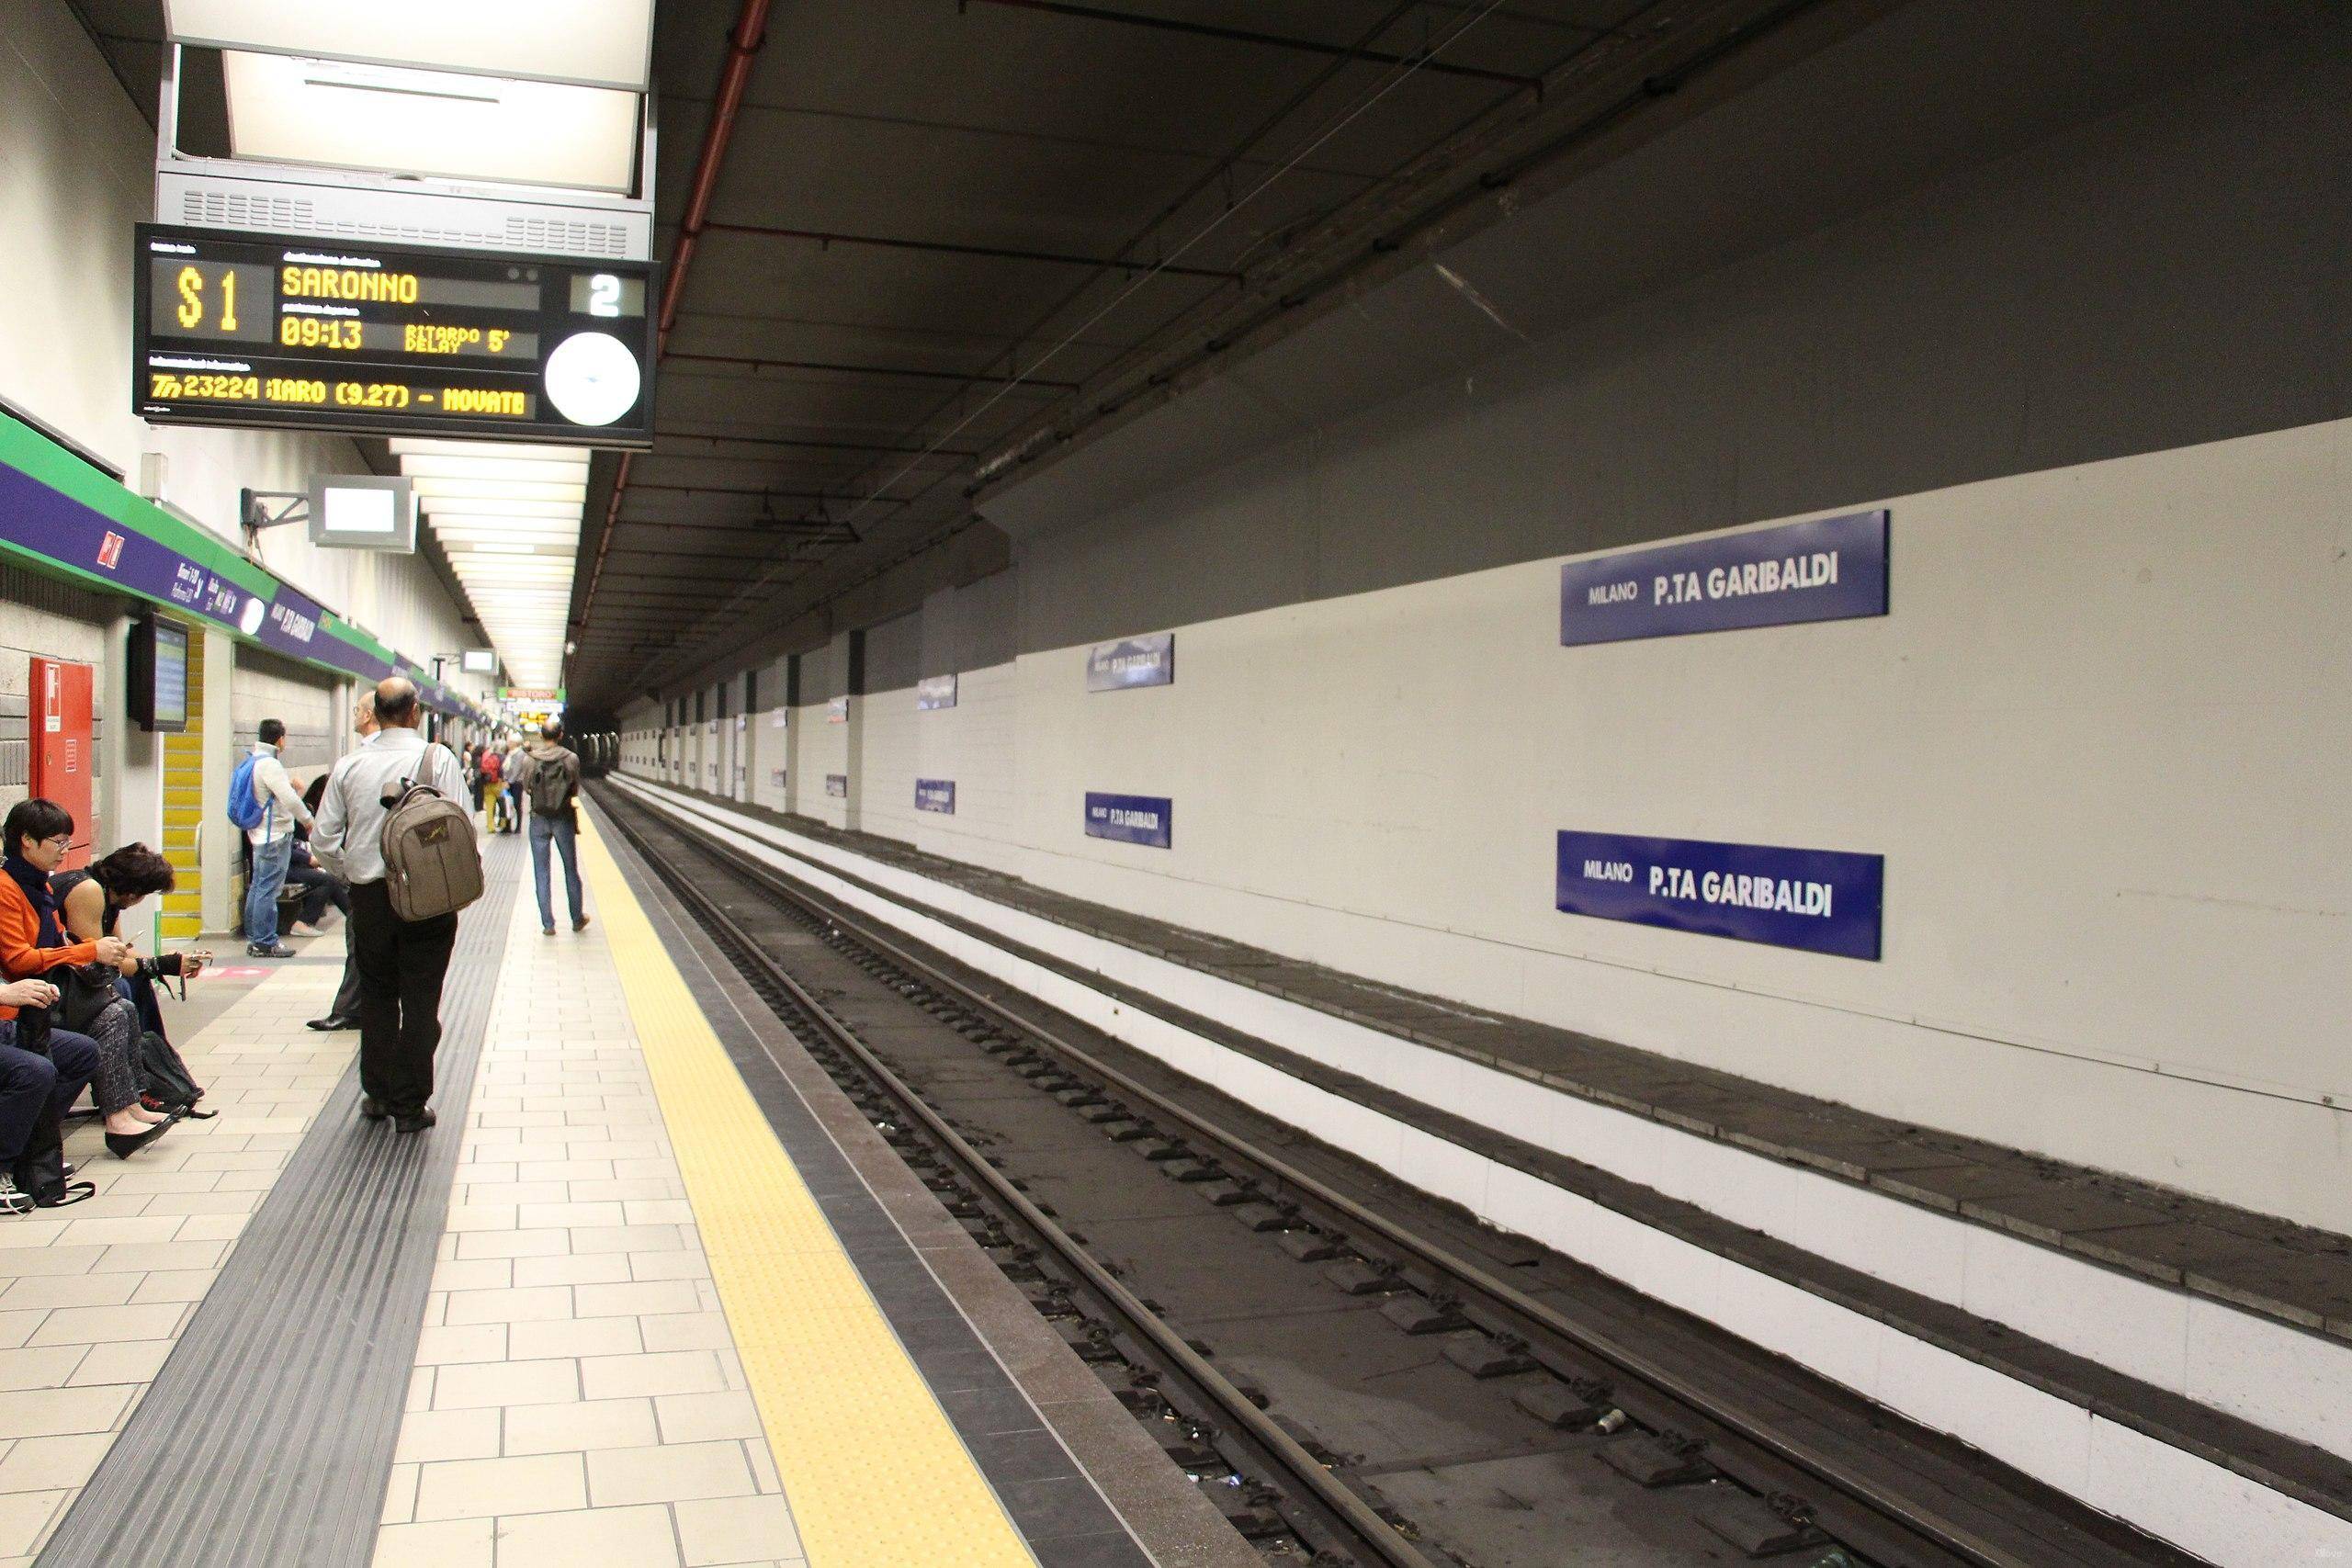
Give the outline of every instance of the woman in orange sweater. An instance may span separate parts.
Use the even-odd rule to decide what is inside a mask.
[[[51,801],[34,797],[16,804],[0,823],[0,969],[10,981],[41,977],[59,964],[103,964],[111,972],[128,953],[128,945],[117,936],[68,944],[64,939],[48,879],[72,845],[72,815]],[[105,1120],[107,1146],[120,1158],[158,1139],[169,1126],[171,1118],[141,1107],[131,1052],[136,1034],[135,1014],[128,999],[112,998],[81,1035],[52,1026],[50,1035],[94,1044],[97,1059],[92,1091]],[[15,1020],[17,1008],[0,1004],[0,1019]]]

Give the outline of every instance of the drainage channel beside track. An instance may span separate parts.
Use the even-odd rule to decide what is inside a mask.
[[[1497,1233],[865,918],[725,841],[605,787],[594,798],[763,999],[1168,1452],[1270,1560],[1360,1564],[1667,1568],[1766,1558],[1824,1568],[2064,1568],[2197,1562],[1790,1366],[1645,1300],[1523,1239]]]

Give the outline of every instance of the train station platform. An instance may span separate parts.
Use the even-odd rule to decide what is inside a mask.
[[[445,1001],[435,1128],[413,1139],[356,1118],[356,1034],[310,1032],[341,976],[340,934],[305,940],[293,961],[225,968],[175,1021],[216,1119],[182,1123],[151,1151],[116,1162],[78,1132],[69,1149],[102,1194],[85,1205],[0,1226],[0,1563],[624,1565],[1238,1564],[1258,1560],[782,1029],[729,985],[640,868],[627,869],[590,826],[582,841],[593,926],[541,935],[520,838],[489,840],[492,892],[465,917]]]
[[[2214,1561],[2324,1561],[2352,1540],[2352,1428],[2313,1367],[2352,1370],[2352,1254],[2344,1236],[2016,1149],[1892,1120],[1634,1048],[1339,972],[929,853],[901,842],[639,779],[616,786],[853,909],[1494,1225],[1555,1247],[1665,1304],[1694,1314]]]

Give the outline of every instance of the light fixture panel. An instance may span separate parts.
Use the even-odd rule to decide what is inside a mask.
[[[643,92],[649,88],[654,0],[404,0],[397,6],[356,5],[335,0],[165,0],[166,34],[172,42],[369,63],[429,67],[450,72],[512,76]]]
[[[626,194],[634,183],[640,99],[630,91],[235,51],[223,55],[232,152],[239,160],[486,180]]]

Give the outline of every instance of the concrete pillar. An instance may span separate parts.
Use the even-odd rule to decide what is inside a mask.
[[[787,781],[782,808],[788,814],[803,814],[806,783],[801,764],[803,721],[799,709],[802,699],[800,654],[787,655],[785,700],[789,716],[783,739]]]
[[[849,634],[844,764],[848,781],[848,795],[843,806],[843,824],[848,831],[861,831],[865,789],[863,747],[865,699],[865,631],[858,628]]]

